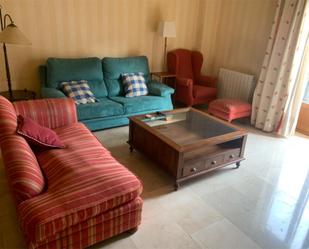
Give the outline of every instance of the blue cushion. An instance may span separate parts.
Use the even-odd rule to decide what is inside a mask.
[[[72,81],[87,80],[90,88],[94,95],[99,98],[107,96],[107,90],[104,81],[102,66],[102,61],[98,58],[95,57],[91,58],[77,58],[73,59],[59,58],[48,58],[46,65],[47,69],[46,70],[47,75],[46,80],[46,86],[50,88],[60,88],[60,83],[66,81]]]
[[[150,74],[149,69],[148,60],[146,56],[138,56],[134,57],[114,58],[106,57],[102,60],[103,66],[104,78],[108,91],[109,96],[124,96],[124,90],[122,82],[121,74],[126,73],[131,73],[142,72],[144,75],[147,84],[150,78]]]
[[[147,85],[145,83],[144,73],[124,73],[123,75],[122,73],[123,86],[124,84],[125,97],[134,97],[147,95],[148,93]]]
[[[124,109],[122,104],[121,106],[121,104],[108,99],[109,98],[98,98],[99,102],[84,104],[86,105],[77,105],[77,109],[78,119],[80,120],[84,120],[100,118],[114,116],[123,115],[124,113]]]
[[[148,112],[160,110],[168,110],[173,109],[173,107],[171,103],[170,96],[165,97],[155,96],[151,96],[147,95],[149,96],[143,96],[132,98],[121,97],[119,96],[114,97],[110,97],[110,99],[122,104],[124,106],[124,110],[125,114],[132,114],[142,112]]]

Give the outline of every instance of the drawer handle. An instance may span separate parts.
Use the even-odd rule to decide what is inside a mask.
[[[236,155],[232,154],[229,156],[231,159],[235,158],[235,156]]]
[[[193,168],[191,168],[191,172],[196,172],[197,170],[195,167]]]
[[[215,165],[217,162],[215,160],[210,163],[213,165]]]

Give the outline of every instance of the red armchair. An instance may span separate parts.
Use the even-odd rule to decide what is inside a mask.
[[[196,51],[192,51],[185,49],[176,49],[176,50],[168,52],[167,59],[168,71],[176,75],[176,79],[175,100],[176,101],[186,104],[188,106],[192,106],[197,104],[201,104],[208,103],[215,99],[217,94],[216,81],[215,77],[201,75],[201,69],[203,61],[203,56],[200,52]]]

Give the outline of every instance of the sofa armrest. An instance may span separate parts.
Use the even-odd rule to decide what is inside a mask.
[[[41,90],[41,96],[44,98],[64,98],[67,96],[64,93],[59,90],[58,90],[54,88],[50,88],[42,87]]]
[[[209,76],[201,75],[196,78],[196,83],[202,85],[209,87],[213,87],[216,88],[217,82],[217,78],[212,76]]]
[[[148,90],[150,94],[160,96],[166,96],[170,95],[174,93],[174,89],[156,81],[151,81],[146,85],[148,86]]]
[[[74,123],[78,122],[77,119],[76,106],[74,102],[71,98],[49,98],[47,99],[43,99],[24,101],[18,101],[13,103],[15,110],[17,115],[22,115],[30,118],[38,123],[43,126],[53,129],[64,126]]]

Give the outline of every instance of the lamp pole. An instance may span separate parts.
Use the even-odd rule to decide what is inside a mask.
[[[164,66],[163,70],[166,70],[166,62],[167,48],[167,37],[165,37],[164,46],[164,61],[163,68]]]
[[[12,88],[11,77],[10,72],[8,59],[7,52],[6,44],[4,42],[3,44],[3,48],[5,63],[6,75],[8,84],[9,96],[9,97],[12,102],[13,98]],[[1,31],[3,31],[6,27],[6,19],[9,18],[12,25],[14,25],[14,23],[10,15],[9,14],[5,14],[3,18],[2,13],[2,7],[0,4],[0,17]]]

